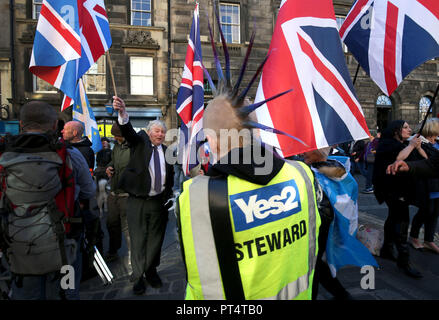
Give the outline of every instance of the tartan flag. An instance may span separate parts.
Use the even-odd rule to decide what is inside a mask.
[[[439,56],[439,0],[358,0],[353,5],[340,30],[340,36],[365,71],[387,96],[390,96],[406,76],[417,67],[427,61]]]
[[[199,6],[197,2],[194,12],[193,19],[188,44],[183,74],[177,98],[176,109],[182,121],[180,129],[180,141],[178,151],[182,156],[182,165],[183,171],[187,177],[191,169],[198,165],[197,148],[200,142],[203,138],[203,130],[204,94],[201,43],[200,42],[199,17]]]

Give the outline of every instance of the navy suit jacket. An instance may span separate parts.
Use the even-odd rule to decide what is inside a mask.
[[[143,129],[137,134],[130,123],[129,121],[126,125],[119,125],[122,134],[129,144],[130,148],[130,160],[119,181],[118,187],[124,190],[133,196],[140,197],[148,197],[151,187],[151,178],[149,172],[149,163],[153,152],[153,148],[149,137]],[[166,164],[166,169],[165,190],[161,193],[163,203],[173,195],[172,191],[174,176],[173,166],[167,163]],[[166,152],[166,146],[162,144],[163,152]]]

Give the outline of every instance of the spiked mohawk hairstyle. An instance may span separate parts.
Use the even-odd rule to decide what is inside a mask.
[[[256,25],[254,25],[247,50],[236,83],[232,86],[229,54],[225,38],[221,28],[220,19],[215,0],[213,4],[215,16],[219,31],[224,52],[225,66],[225,75],[223,72],[215,43],[211,26],[208,18],[208,26],[213,53],[215,66],[218,77],[218,88],[214,85],[213,81],[206,68],[202,65],[205,74],[214,95],[214,99],[210,101],[204,114],[203,118],[204,128],[215,129],[235,129],[240,130],[246,128],[251,129],[255,128],[269,131],[288,136],[306,145],[303,141],[289,134],[274,128],[271,128],[251,120],[250,114],[258,108],[267,102],[275,99],[293,90],[289,89],[265,100],[252,104],[248,103],[246,97],[251,87],[261,72],[270,55],[268,54],[261,63],[245,89],[239,92],[240,86],[243,79],[254,42]]]

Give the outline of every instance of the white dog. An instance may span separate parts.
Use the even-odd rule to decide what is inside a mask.
[[[108,180],[106,179],[100,179],[97,183],[98,187],[97,188],[96,196],[97,202],[98,208],[99,206],[100,217],[103,217],[103,213],[107,211],[107,201],[108,195],[106,187]]]

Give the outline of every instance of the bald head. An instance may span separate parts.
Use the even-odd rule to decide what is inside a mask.
[[[63,131],[62,129],[63,138],[65,141],[74,142],[79,142],[81,139],[83,135],[84,131],[84,127],[82,123],[78,121],[68,121],[64,126]]]

